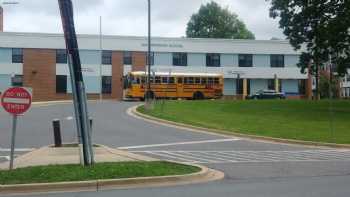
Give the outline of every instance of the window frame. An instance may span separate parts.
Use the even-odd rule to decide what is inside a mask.
[[[172,52],[173,62],[173,66],[188,66],[188,55],[187,53],[179,52],[174,52],[173,54]]]
[[[103,50],[101,54],[101,64],[104,65],[112,65],[112,51],[110,50]]]
[[[101,93],[104,94],[112,94],[112,76],[102,76],[101,86],[102,88]]]
[[[253,54],[239,54],[238,57],[238,63],[239,65],[237,66],[242,67],[253,67]]]
[[[285,66],[285,56],[282,54],[271,54],[270,57],[270,67],[273,68],[284,68]]]
[[[221,67],[221,54],[219,53],[207,53],[206,56],[206,66],[209,67]],[[214,58],[215,57],[217,58]]]
[[[68,60],[67,50],[65,49],[56,49],[56,64],[67,64]],[[64,50],[64,54],[63,52]]]
[[[67,78],[69,78],[65,75],[56,75],[56,93],[59,94],[67,94],[67,88],[68,90],[67,83]],[[65,83],[60,84],[63,86],[61,86],[57,83],[60,81],[59,78],[62,77],[61,79],[63,79],[64,77]],[[59,89],[62,88],[64,89]]]
[[[133,52],[129,51],[124,51],[123,54],[123,65],[131,65],[133,64],[133,60],[132,55],[133,57]]]
[[[12,48],[12,63],[23,63],[23,49],[21,48]]]

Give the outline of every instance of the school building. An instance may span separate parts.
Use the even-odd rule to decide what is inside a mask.
[[[310,96],[312,89],[312,78],[306,74],[302,74],[297,66],[299,59],[300,51],[295,51],[286,40],[243,40],[209,39],[168,38],[152,37],[152,71],[158,72],[205,73],[219,73],[224,75],[224,97],[229,98],[241,98],[245,95],[253,94],[260,90],[272,89],[284,92],[288,98],[304,98]],[[34,101],[41,101],[67,99],[71,98],[71,87],[63,34],[0,32],[0,92],[10,86],[20,85],[33,88]],[[100,50],[100,35],[78,35],[78,40],[85,84],[89,98],[97,98],[102,91],[104,99],[123,99],[123,78],[129,71],[145,71],[147,62],[147,37],[121,36],[102,36],[102,50]]]

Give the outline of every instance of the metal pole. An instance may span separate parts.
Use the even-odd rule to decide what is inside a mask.
[[[329,122],[330,126],[331,140],[335,141],[334,140],[334,133],[333,116],[333,105],[332,101],[333,97],[333,92],[332,88],[333,78],[332,73],[333,75],[332,68],[332,63],[331,54],[329,57],[330,61],[329,68],[329,115],[330,117]]]
[[[15,144],[16,133],[17,121],[18,116],[17,115],[13,115],[12,133],[11,144],[10,162],[9,169],[11,170],[13,169],[14,161]]]
[[[100,58],[101,56],[100,68],[99,72],[100,76],[100,101],[102,101],[103,97],[103,91],[102,93],[103,88],[102,81],[103,80],[102,77],[103,79],[102,74],[102,52],[103,54],[102,45],[102,16],[100,16],[99,19],[99,29],[100,33],[99,40],[100,54],[101,54]]]
[[[80,118],[78,118],[79,115],[78,100],[76,86],[74,85],[75,81],[74,69],[72,63],[72,55],[70,54],[68,54],[68,65],[70,72],[71,85],[73,98],[73,104],[74,108],[77,132],[79,151],[80,161],[81,165],[84,165],[84,159],[83,146],[83,142],[80,125]]]
[[[84,165],[91,165],[91,158],[90,151],[91,147],[87,147],[92,143],[88,141],[89,137],[89,129],[90,127],[88,123],[87,112],[86,96],[80,58],[77,37],[74,24],[73,9],[73,4],[71,0],[58,0],[61,16],[64,33],[65,43],[66,41],[66,47],[68,51],[71,56],[73,71],[75,82],[72,86],[76,86],[77,96],[77,100],[78,100],[77,104],[78,112],[76,118],[81,120],[78,122],[81,124],[76,127],[80,127],[80,131],[82,136],[83,145],[84,161]]]
[[[53,127],[54,137],[54,141],[55,147],[62,147],[62,137],[61,132],[60,121],[59,119],[55,119],[52,121]]]
[[[148,57],[148,88],[147,88],[148,90],[146,96],[147,94],[147,100],[148,104],[150,104],[151,98],[151,93],[150,95],[151,87],[151,80],[150,82],[151,76],[151,0],[148,0],[148,55],[147,53]]]

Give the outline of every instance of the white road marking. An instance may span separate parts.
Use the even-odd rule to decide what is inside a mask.
[[[16,151],[14,152],[29,152],[35,150],[34,148],[18,148],[14,150]],[[10,152],[11,150],[12,149],[6,148],[0,148],[0,152]]]
[[[192,163],[245,163],[288,162],[311,162],[334,161],[341,161],[350,162],[350,150],[333,150],[335,149],[326,150],[320,149],[322,150],[313,150],[291,151],[133,151],[131,152],[142,154],[142,153],[157,156],[157,155],[164,159],[170,158],[172,160],[183,162],[184,160],[188,160]]]
[[[197,141],[179,142],[175,143],[159,144],[142,145],[136,146],[118,147],[118,149],[125,149],[123,150],[134,149],[146,148],[159,147],[169,146],[184,145],[198,144],[211,143],[228,142],[237,141],[241,139],[233,138],[229,138],[231,139],[221,139],[211,140]]]

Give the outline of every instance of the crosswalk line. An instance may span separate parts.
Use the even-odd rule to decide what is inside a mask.
[[[311,162],[334,161],[345,161],[350,162],[350,150],[345,151],[325,150],[307,150],[303,151],[131,151],[140,154],[144,153],[152,155],[159,156],[163,159],[169,159],[177,161],[185,162],[198,163],[241,163],[246,162],[250,163],[265,162]]]

